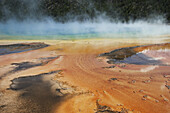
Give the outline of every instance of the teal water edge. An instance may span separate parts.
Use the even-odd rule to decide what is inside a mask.
[[[134,38],[134,39],[139,38],[137,39],[146,38],[159,38],[159,37],[168,39],[170,38],[170,34],[161,35],[149,36],[139,36],[132,34],[106,34],[102,33],[104,34],[92,34],[76,35],[55,35],[47,36],[43,35],[39,36],[33,36],[29,35],[31,36],[17,35],[0,35],[0,40],[69,40],[84,39],[107,39],[105,38],[114,39],[119,39]]]
[[[74,39],[95,38],[143,38],[159,36],[166,36],[170,35],[170,25],[158,23],[151,24],[151,23],[144,22],[128,23],[113,23],[109,22],[93,23],[88,22],[84,23],[73,22],[69,23],[57,23],[53,21],[41,22],[32,22],[34,21],[28,22],[22,22],[10,21],[6,23],[0,23],[0,40],[42,40],[69,39]]]
[[[113,38],[118,39],[135,38],[133,39],[137,38],[139,39],[142,38],[156,38],[154,37],[137,37],[132,35],[128,35],[128,34],[125,36],[118,35],[106,34],[100,34],[102,35],[96,34],[88,34],[86,35],[62,35],[46,36],[27,36],[11,35],[0,35],[0,40],[69,40],[84,39],[103,39],[107,38],[111,39]],[[168,36],[163,36],[163,38],[167,38],[166,39],[170,37]]]

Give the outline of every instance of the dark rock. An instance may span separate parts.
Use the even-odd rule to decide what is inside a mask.
[[[107,106],[103,106],[99,104],[98,100],[96,101],[97,109],[95,113],[125,113],[123,112],[115,111],[111,109],[111,108]]]
[[[142,53],[138,53],[142,50],[145,50],[143,49],[159,46],[167,46],[167,48],[170,43],[163,43],[165,44],[160,44],[144,45],[140,46],[128,47],[117,49],[114,50],[110,52],[101,54],[100,53],[99,57],[106,57],[108,59],[107,63],[112,64],[128,64],[145,65],[160,65],[167,66],[167,64],[165,64],[158,60],[151,60],[152,58]],[[135,49],[139,49],[140,51],[136,51]],[[123,67],[126,65],[122,66]]]
[[[44,43],[26,43],[24,44],[18,44],[4,45],[0,45],[0,55],[12,54],[13,53],[18,53],[27,51],[34,50],[47,47],[50,46]]]
[[[113,81],[118,80],[117,78],[110,78],[109,81]]]
[[[136,83],[136,80],[132,80],[131,83]]]
[[[40,63],[28,62],[23,62],[19,63],[14,63],[10,64],[13,65],[18,66],[12,71],[14,72],[24,70],[38,66],[44,65],[42,64],[44,63]]]
[[[117,104],[117,106],[123,106],[123,104]]]
[[[10,65],[15,65],[14,69],[4,74],[0,77],[0,79],[4,77],[5,76],[10,75],[8,74],[15,73],[16,72],[25,70],[39,66],[43,66],[47,64],[52,60],[56,58],[57,57],[52,57],[48,58],[47,56],[47,59],[41,59],[41,61],[35,62],[25,62],[17,63],[13,63]]]
[[[150,80],[146,80],[144,81],[142,82],[144,83],[150,83]]]
[[[162,75],[166,78],[170,78],[170,75]]]
[[[143,98],[147,98],[148,96],[149,95],[144,95]]]
[[[106,68],[115,68],[115,66],[110,66],[108,67],[103,67]]]
[[[60,91],[65,88],[63,86],[58,80],[52,80],[52,82],[47,80],[47,81],[42,79],[46,76],[50,76],[48,75],[53,74],[55,75],[51,76],[52,78],[55,77],[58,72],[60,72],[60,70],[55,70],[57,71],[52,71],[47,73],[43,73],[36,75],[22,77],[16,78],[11,81],[12,83],[10,86],[10,90],[17,91],[18,91],[20,95],[19,94],[18,99],[20,99],[24,100],[24,103],[20,105],[19,110],[20,108],[23,113],[23,109],[24,110],[29,113],[48,113],[52,112],[53,107],[57,105],[58,105],[65,100],[66,96],[70,96],[68,95],[71,93],[67,94],[67,95]],[[55,88],[54,86],[60,86]],[[65,87],[67,87],[66,84]],[[56,91],[54,90],[57,89]]]
[[[60,70],[56,70],[58,71],[52,71],[48,73],[44,73],[36,75],[22,77],[16,78],[10,81],[13,83],[10,85],[10,89],[15,90],[21,90],[33,85],[39,83],[43,82],[42,81],[41,77],[44,75],[48,75],[60,72]]]
[[[133,49],[137,47],[139,46],[137,46],[135,47],[129,47],[125,48],[117,49],[108,53],[100,54],[100,56],[105,56],[109,59],[112,59],[113,63],[114,62],[118,60],[123,60],[123,59],[133,55],[137,53],[133,50]]]
[[[170,86],[168,85],[164,85],[169,89],[170,89]]]
[[[6,107],[8,105],[0,105],[0,109]]]
[[[41,59],[43,61],[39,62],[28,62],[14,63],[10,64],[13,65],[18,66],[14,68],[15,69],[11,71],[14,72],[24,70],[35,67],[40,66],[46,65],[47,63],[56,58],[57,57],[49,57]]]
[[[160,102],[158,101],[160,100],[155,100],[156,103]]]
[[[142,100],[148,100],[146,98],[142,98]]]

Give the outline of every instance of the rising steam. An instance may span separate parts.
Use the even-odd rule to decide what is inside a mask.
[[[47,19],[49,20],[39,22],[37,21],[30,21],[18,22],[14,20],[11,20],[5,23],[0,23],[0,34],[3,35],[7,35],[26,36],[53,36],[53,40],[55,37],[56,39],[62,37],[60,36],[64,36],[66,37],[72,35],[70,36],[81,37],[100,37],[105,38],[110,37],[116,38],[135,37],[140,37],[138,38],[146,37],[150,37],[164,35],[169,35],[170,33],[170,26],[160,23],[150,23],[142,21],[140,21],[133,23],[115,23],[103,20],[100,22],[90,23],[92,22],[84,22],[82,23],[78,22],[58,23],[55,22],[51,19]]]

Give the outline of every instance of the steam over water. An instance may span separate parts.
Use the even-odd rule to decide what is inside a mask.
[[[137,38],[152,37],[164,35],[170,35],[170,25],[163,24],[158,22],[156,23],[149,23],[144,21],[140,21],[132,23],[117,23],[101,20],[103,21],[95,22],[85,22],[79,23],[81,22],[75,22],[59,23],[55,22],[51,19],[49,19],[45,21],[28,21],[20,22],[13,20],[8,21],[5,23],[0,23],[0,39],[62,39],[83,38],[130,38]]]

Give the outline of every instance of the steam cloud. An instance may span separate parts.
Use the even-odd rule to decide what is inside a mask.
[[[142,21],[140,21],[133,23],[128,23],[130,24],[124,23],[115,23],[103,20],[100,22],[90,23],[92,22],[84,22],[82,23],[78,22],[58,23],[55,22],[51,19],[48,20],[39,22],[30,21],[18,22],[14,20],[11,20],[5,23],[0,23],[0,34],[3,35],[8,35],[27,36],[52,36],[56,38],[56,39],[61,37],[62,36],[66,36],[66,37],[70,35],[77,37],[85,36],[90,37],[101,37],[105,38],[110,37],[116,38],[135,37],[140,37],[138,38],[145,37],[150,37],[164,35],[169,35],[170,33],[170,26],[168,25],[157,23],[150,23]]]

